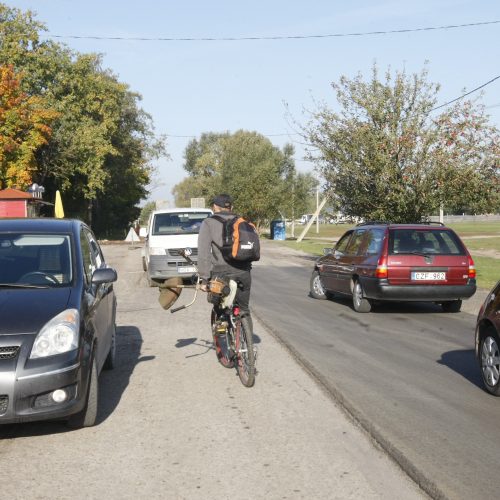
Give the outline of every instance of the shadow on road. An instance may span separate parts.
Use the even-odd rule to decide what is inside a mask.
[[[469,349],[465,350],[456,350],[443,353],[437,363],[448,367],[465,378],[467,380],[478,387],[482,389],[482,381],[474,351],[473,349]]]
[[[107,371],[103,371],[100,376],[99,410],[97,418],[97,424],[102,423],[111,415],[118,405],[129,383],[130,378],[136,366],[140,363],[153,360],[156,356],[141,356],[141,351],[143,340],[140,330],[134,326],[121,326],[117,328],[117,361],[116,366],[113,370]]]
[[[196,337],[190,337],[192,338],[178,339],[177,340],[175,347],[179,349],[184,348],[188,346],[193,345],[204,348],[202,352],[195,354],[187,355],[186,358],[196,357],[199,356],[204,355],[210,351],[215,350],[213,342],[203,339],[199,339]],[[254,333],[253,338],[254,345],[261,343],[261,338]]]
[[[99,405],[96,426],[105,421],[117,407],[129,383],[130,378],[137,364],[146,361],[152,360],[156,356],[141,356],[142,336],[139,329],[134,326],[121,326],[116,329],[117,334],[116,338],[117,344],[116,367],[112,370],[101,372],[99,379]],[[44,421],[0,426],[0,439],[10,439],[18,437],[28,437],[49,434],[56,434],[71,431],[62,421]]]
[[[388,314],[414,314],[443,313],[442,307],[438,304],[431,302],[375,302],[372,306],[371,313]],[[347,296],[336,295],[328,299],[330,301],[346,307],[354,311],[352,302],[352,298]],[[311,295],[309,291],[308,297],[314,300]]]

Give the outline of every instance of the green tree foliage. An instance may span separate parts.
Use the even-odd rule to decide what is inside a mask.
[[[147,195],[147,188],[153,172],[152,161],[165,152],[163,140],[155,137],[151,117],[139,108],[140,95],[134,93],[111,72],[102,68],[100,55],[74,53],[61,44],[39,41],[39,32],[45,29],[44,25],[36,21],[30,12],[24,13],[0,3],[0,64],[11,61],[17,69],[30,76],[23,80],[23,90],[30,95],[42,95],[59,117],[52,123],[52,135],[47,144],[36,152],[36,167],[32,179],[46,187],[47,199],[51,198],[57,188],[62,191],[66,214],[79,217],[90,222],[99,235],[110,235],[116,230],[126,230],[130,222],[138,218],[140,211],[136,204]]]
[[[141,210],[140,216],[139,218],[139,222],[141,226],[146,226],[148,222],[151,213],[155,210],[156,210],[156,202],[152,201],[145,204]]]
[[[264,136],[255,132],[240,130],[233,134],[227,133],[222,134],[210,133],[203,134],[199,140],[193,139],[185,150],[185,169],[190,175],[173,189],[177,203],[185,204],[190,197],[205,197],[208,201],[217,193],[225,192],[231,194],[237,211],[252,219],[259,226],[272,219],[292,212],[294,197],[290,195],[295,186],[299,197],[305,188],[305,175],[296,176],[293,158],[294,151],[292,146],[288,145],[281,150],[275,146]]]
[[[205,205],[208,205],[209,199],[206,197],[207,189],[204,189],[205,185],[204,179],[197,176],[185,177],[180,183],[176,184],[172,190],[174,197],[175,207],[191,207],[191,198],[198,198],[202,197],[205,198]]]
[[[360,74],[352,80],[342,76],[339,82],[333,84],[340,112],[333,111],[326,105],[319,105],[304,130],[305,136],[317,151],[309,156],[318,162],[319,169],[325,178],[330,195],[340,210],[349,215],[370,219],[391,220],[397,222],[417,221],[437,212],[441,204],[450,210],[463,205],[475,212],[498,210],[499,166],[499,131],[489,124],[483,107],[471,101],[459,101],[439,114],[432,111],[436,106],[439,86],[427,82],[427,71],[410,76],[403,72],[396,72],[394,76],[387,70],[384,80],[379,79],[378,68],[374,66],[370,80],[365,82]]]

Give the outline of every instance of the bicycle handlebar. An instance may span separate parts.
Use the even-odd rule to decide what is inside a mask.
[[[197,276],[197,282],[194,286],[195,289],[195,293],[191,302],[187,304],[180,306],[176,308],[170,309],[170,313],[174,313],[184,309],[190,306],[195,302],[197,296],[198,290],[202,288],[200,288],[200,279],[197,267],[195,263],[191,260],[190,255],[191,251],[188,249],[183,249],[178,252],[187,262],[195,268],[196,272],[195,276]],[[193,287],[193,285],[177,285],[177,287],[182,288],[189,288]],[[224,295],[228,295],[230,290],[228,288],[228,292]],[[210,291],[208,287],[205,291]]]

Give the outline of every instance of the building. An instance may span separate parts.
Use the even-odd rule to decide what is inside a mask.
[[[37,217],[39,214],[41,205],[52,205],[44,201],[39,197],[35,197],[32,193],[26,192],[11,188],[8,188],[4,190],[0,190],[0,218],[15,217]]]

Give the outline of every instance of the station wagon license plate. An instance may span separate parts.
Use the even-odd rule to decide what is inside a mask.
[[[188,267],[179,267],[178,270],[179,273],[192,273],[196,272],[196,271],[195,267],[191,266],[186,266]]]
[[[411,279],[417,281],[442,281],[446,280],[446,273],[444,272],[412,272],[411,275]]]

